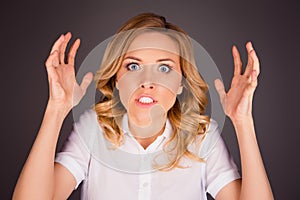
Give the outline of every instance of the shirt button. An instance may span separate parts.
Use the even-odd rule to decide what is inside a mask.
[[[143,187],[147,187],[149,184],[150,183],[147,182],[143,183]]]

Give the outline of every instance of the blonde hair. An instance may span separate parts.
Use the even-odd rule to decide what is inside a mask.
[[[104,132],[105,138],[117,147],[122,144],[123,134],[120,125],[121,118],[126,111],[120,101],[118,94],[114,94],[115,90],[115,86],[116,74],[120,67],[127,49],[133,39],[142,32],[147,31],[158,31],[169,36],[178,43],[180,54],[180,64],[183,77],[183,91],[180,96],[176,99],[175,103],[172,108],[168,111],[168,118],[172,126],[174,133],[171,138],[164,146],[164,150],[170,157],[169,162],[158,168],[166,170],[172,169],[175,167],[180,167],[179,162],[182,157],[185,156],[197,161],[204,161],[199,156],[189,150],[188,147],[193,141],[199,145],[206,135],[206,130],[210,120],[208,116],[204,115],[206,106],[208,101],[206,94],[208,90],[208,86],[201,77],[196,67],[191,41],[185,32],[177,26],[166,21],[164,17],[151,13],[144,13],[134,17],[125,23],[119,30],[116,35],[109,44],[104,55],[101,66],[95,76],[96,85],[98,90],[103,93],[103,98],[94,107],[98,117],[98,121]],[[197,136],[201,136],[201,141],[197,140]]]

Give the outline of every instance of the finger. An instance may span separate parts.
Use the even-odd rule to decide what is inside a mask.
[[[53,46],[52,47],[50,54],[51,54],[55,51],[58,51],[60,46],[64,40],[64,35],[62,34],[55,42]]]
[[[56,60],[57,60],[57,64],[58,62],[58,52],[56,51],[54,51],[48,58],[45,64],[46,66],[46,68],[48,76],[49,81],[50,79],[55,80],[58,78],[53,65],[53,61]]]
[[[242,72],[242,63],[239,52],[236,46],[233,46],[232,49],[232,53],[234,61],[234,75],[240,75]]]
[[[73,65],[74,65],[75,59],[76,54],[78,49],[80,45],[80,39],[77,39],[73,44],[71,48],[70,47],[70,51],[68,55],[68,64]]]
[[[57,67],[59,64],[58,55],[58,51],[56,50],[50,54],[45,63],[46,67],[50,67],[51,66]]]
[[[247,87],[243,95],[249,97],[249,102],[252,102],[253,97],[255,90],[257,86],[258,80],[257,82],[257,77],[258,77],[256,72],[255,70],[251,72],[250,78],[251,82],[250,83]]]
[[[221,104],[224,105],[225,101],[226,94],[225,90],[224,85],[220,79],[216,79],[214,82],[215,86],[220,98]]]
[[[258,75],[256,71],[254,69],[251,74],[251,86],[255,88],[256,88],[257,84],[257,79]]]
[[[65,63],[65,54],[66,48],[68,44],[69,40],[70,42],[71,37],[71,33],[69,31],[65,36],[65,38],[63,42],[60,47],[59,55],[59,59],[60,63]]]
[[[85,93],[93,78],[93,74],[90,72],[88,73],[84,76],[81,84],[80,87],[84,93]]]
[[[246,44],[246,48],[248,53],[248,61],[247,66],[245,71],[245,75],[248,77],[250,77],[253,70],[255,70],[257,75],[258,76],[260,72],[259,61],[259,60],[257,56],[255,51],[251,42],[249,42]]]

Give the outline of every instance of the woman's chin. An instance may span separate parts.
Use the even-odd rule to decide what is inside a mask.
[[[131,123],[135,124],[134,125],[142,128],[151,126],[152,122],[152,120],[149,114],[146,116],[144,115],[140,115],[132,117],[132,118],[130,117],[128,118],[131,118]]]

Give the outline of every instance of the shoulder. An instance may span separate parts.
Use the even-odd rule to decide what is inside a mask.
[[[218,125],[217,121],[211,118],[210,121],[211,122],[207,125],[207,129],[205,137],[201,144],[199,154],[200,157],[207,158],[210,154],[211,152],[218,144],[223,142],[221,136],[221,132]]]
[[[78,121],[74,123],[75,128],[78,130],[82,130],[89,129],[93,128],[94,129],[98,127],[99,127],[98,120],[97,121],[97,116],[96,112],[92,109],[91,109],[84,111],[80,116]]]
[[[85,110],[80,116],[78,122],[75,123],[79,124],[84,122],[85,123],[91,122],[90,123],[98,122],[97,121],[97,116],[96,112],[92,109],[87,109],[89,110]]]
[[[85,111],[80,115],[80,116],[77,122],[74,123],[74,131],[78,134],[80,139],[89,147],[90,145],[94,144],[95,140],[95,138],[98,138],[100,134],[101,136],[102,134],[102,130],[99,125],[96,112],[94,110],[90,109]]]
[[[210,122],[207,126],[207,134],[211,135],[214,134],[219,133],[219,129],[218,122],[212,118],[210,118]]]

